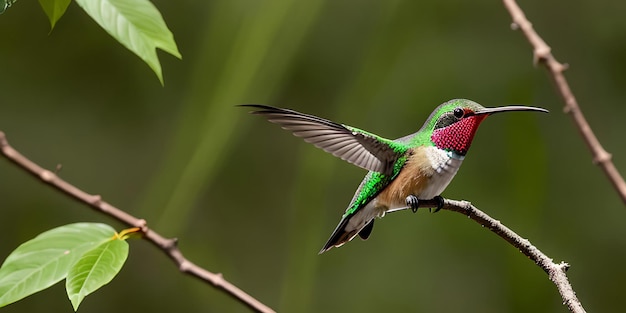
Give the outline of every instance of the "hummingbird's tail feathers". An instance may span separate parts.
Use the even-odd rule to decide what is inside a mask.
[[[406,147],[395,142],[364,131],[315,116],[291,110],[263,105],[243,105],[241,106],[259,109],[250,113],[262,115],[270,122],[278,124],[284,129],[291,131],[295,136],[299,137],[321,149],[355,165],[368,170],[377,172],[387,175],[392,175],[396,161],[406,152]]]
[[[343,218],[327,242],[324,246],[320,251],[319,254],[321,254],[329,250],[334,247],[339,247],[355,238],[358,234],[363,240],[367,240],[373,230],[374,220],[373,218],[362,227],[353,229],[348,231],[346,228],[353,215]]]
[[[357,230],[355,230],[348,232],[345,231],[346,226],[350,220],[350,216],[342,218],[342,219],[333,232],[329,239],[324,246],[320,251],[319,254],[321,254],[329,250],[334,247],[339,247],[349,241],[357,235]]]
[[[339,247],[346,243],[350,241],[357,235],[357,230],[352,230],[354,231],[346,232],[342,231],[335,233],[331,237],[328,241],[320,251],[319,254],[321,254],[329,250],[334,247]]]

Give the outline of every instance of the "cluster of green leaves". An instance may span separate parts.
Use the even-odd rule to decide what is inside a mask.
[[[157,47],[179,58],[182,58],[173,37],[158,9],[149,0],[76,0],[77,4],[106,31],[119,42],[138,56],[149,65],[163,85],[162,69],[156,51]],[[65,12],[72,0],[38,0],[41,6],[48,17],[53,28]]]
[[[66,288],[68,296],[76,311],[84,297],[110,282],[120,270],[128,256],[128,244],[125,240],[129,234],[138,229],[130,229],[119,234],[110,226],[98,223],[76,223],[59,227],[45,232],[22,244],[9,255],[0,268],[0,307],[10,304],[51,286],[66,278]]]
[[[13,303],[66,279],[66,291],[75,311],[86,296],[111,281],[122,267],[128,255],[128,245],[126,241],[128,234],[138,230],[132,229],[118,233],[109,225],[93,223],[77,223],[56,228],[45,232],[15,249],[7,258],[0,268],[0,307]],[[157,8],[147,0],[76,0],[77,4],[104,29],[119,42],[146,62],[152,69],[163,85],[162,71],[156,52],[157,47],[181,59],[181,57],[173,37]],[[72,0],[38,0],[50,21],[52,30],[65,12]],[[16,0],[4,0],[1,13]]]

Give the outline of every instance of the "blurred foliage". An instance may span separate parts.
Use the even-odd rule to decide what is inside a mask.
[[[282,312],[403,312],[566,312],[556,289],[541,270],[498,237],[457,213],[392,213],[379,222],[367,243],[357,240],[322,255],[316,255],[336,225],[365,172],[307,144],[235,105],[245,103],[260,103],[292,108],[394,138],[416,131],[436,105],[453,98],[468,98],[487,106],[523,104],[549,108],[552,114],[506,114],[485,121],[461,170],[443,195],[453,199],[466,199],[528,239],[557,261],[571,262],[569,278],[588,311],[616,311],[621,305],[622,284],[626,278],[626,211],[581,141],[543,69],[533,67],[531,49],[521,34],[510,30],[510,17],[500,3],[489,1],[330,1],[261,0],[155,1],[176,39],[183,61],[162,53],[165,88],[154,79],[148,67],[116,43],[73,3],[49,35],[49,24],[36,2],[22,1],[0,16],[0,128],[16,148],[48,169],[62,163],[61,177],[148,221],[151,227],[180,240],[180,247],[191,260],[225,277],[268,305]],[[535,27],[551,46],[557,58],[572,65],[566,74],[592,126],[622,172],[626,173],[622,95],[626,79],[626,1],[546,1],[531,0],[520,4]],[[119,276],[81,305],[81,312],[169,311],[246,312],[246,308],[213,288],[181,274],[159,251],[142,241],[132,241],[129,259]],[[112,222],[42,184],[4,160],[0,162],[1,258],[37,233],[71,222]],[[61,284],[4,308],[3,312],[72,311]]]

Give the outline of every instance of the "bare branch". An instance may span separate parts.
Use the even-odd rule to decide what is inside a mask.
[[[570,114],[572,119],[592,154],[594,163],[601,167],[601,168],[625,204],[626,204],[626,183],[614,165],[611,159],[612,157],[602,146],[586,120],[568,83],[563,73],[568,67],[562,64],[555,59],[551,52],[551,48],[546,43],[536,32],[522,10],[517,4],[515,0],[503,0],[504,5],[509,12],[513,20],[512,28],[521,30],[533,48],[534,64],[540,63],[544,65],[549,72],[556,86],[557,91],[564,102],[564,112]]]
[[[444,206],[440,209],[460,213],[468,217],[498,235],[520,251],[547,273],[549,278],[556,286],[565,304],[572,313],[582,313],[586,312],[577,297],[567,277],[566,272],[569,268],[569,264],[562,262],[557,264],[550,258],[542,252],[528,240],[523,238],[497,220],[491,217],[478,209],[469,202],[445,199]],[[438,202],[431,200],[420,200],[419,207],[436,207]]]
[[[148,228],[145,220],[137,218],[125,212],[102,200],[101,196],[89,194],[62,179],[55,173],[45,169],[31,161],[9,145],[4,133],[0,130],[0,151],[3,156],[16,165],[47,184],[95,210],[111,217],[129,226],[141,228],[144,238],[163,251],[178,267],[180,271],[197,278],[216,287],[255,311],[260,312],[275,312],[274,310],[257,300],[223,278],[222,273],[213,273],[187,260],[178,248],[176,239],[169,239]]]
[[[569,268],[568,264],[564,262],[557,264],[550,258],[533,245],[528,240],[523,238],[501,223],[475,207],[470,202],[462,201],[446,200],[444,207],[441,209],[457,212],[463,214],[492,231],[518,249],[536,263],[542,269],[548,274],[549,278],[556,286],[565,304],[571,312],[577,313],[581,313],[585,312],[573,289],[566,276],[566,272]]]

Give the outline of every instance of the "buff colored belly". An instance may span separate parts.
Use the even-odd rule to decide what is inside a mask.
[[[441,194],[451,181],[458,170],[462,162],[462,157],[452,155],[451,153],[430,146],[416,148],[400,173],[388,187],[377,197],[375,205],[385,211],[391,209],[406,207],[405,198],[410,195],[415,195],[420,199],[431,199]]]

